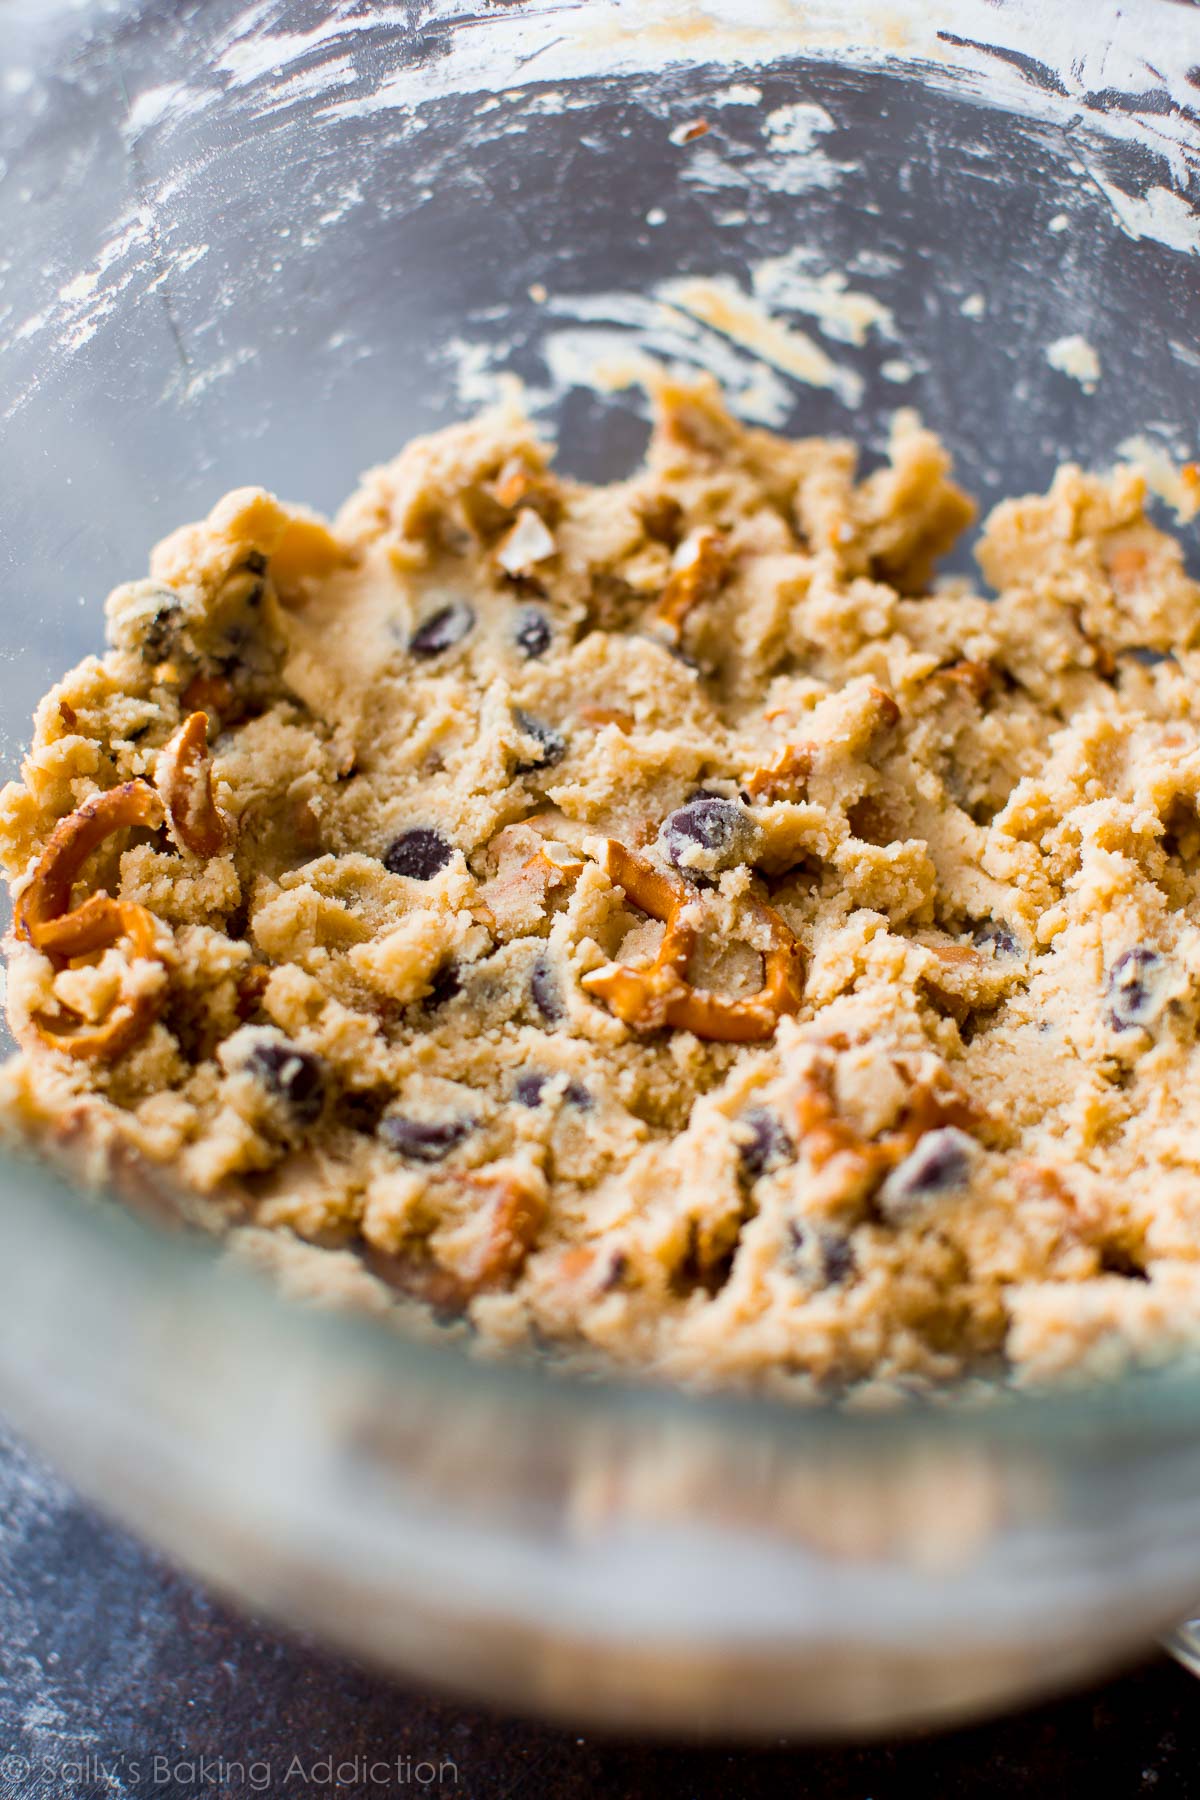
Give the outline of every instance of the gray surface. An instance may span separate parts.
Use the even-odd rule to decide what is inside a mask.
[[[482,1800],[654,1795],[659,1800],[796,1795],[853,1800],[897,1800],[921,1793],[968,1797],[1095,1793],[1194,1796],[1200,1760],[1200,1727],[1193,1679],[1166,1662],[1155,1662],[1083,1695],[974,1729],[863,1748],[792,1748],[782,1743],[757,1751],[604,1742],[397,1688],[306,1644],[239,1618],[90,1511],[0,1428],[0,1800],[129,1800],[148,1794],[171,1800],[266,1792],[277,1800],[372,1800],[421,1792]],[[424,1758],[446,1767],[440,1786],[416,1779]]]

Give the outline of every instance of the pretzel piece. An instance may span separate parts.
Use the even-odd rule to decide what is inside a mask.
[[[960,659],[935,671],[935,677],[940,680],[955,683],[978,703],[982,703],[991,690],[996,674],[989,662],[969,659]]]
[[[514,918],[520,921],[531,903],[541,912],[551,895],[573,887],[586,864],[571,851],[560,860],[552,851],[553,846],[542,846],[517,867],[508,869],[481,888],[471,907],[472,915],[491,932],[506,941],[505,932],[512,933]],[[502,832],[492,841],[495,846],[506,834]],[[521,830],[519,826],[505,828],[506,831]]]
[[[613,725],[625,735],[633,729],[636,722],[633,716],[625,710],[597,705],[587,705],[580,708],[577,716],[581,722],[598,730],[608,725]]]
[[[15,908],[15,933],[43,953],[61,970],[74,959],[106,949],[124,937],[129,940],[133,960],[162,961],[153,916],[142,906],[96,893],[74,910],[69,909],[72,891],[86,858],[113,832],[129,826],[158,827],[164,810],[158,794],[146,782],[135,780],[93,796],[56,826],[29,883]],[[84,1059],[116,1059],[144,1033],[159,1010],[163,994],[147,990],[119,1002],[101,1024],[88,1025],[69,1007],[60,1020],[43,1013],[33,1014],[33,1024],[42,1040],[52,1047]]]
[[[709,528],[702,528],[685,539],[676,553],[672,572],[651,615],[651,621],[674,645],[679,643],[685,621],[695,606],[716,596],[728,572],[729,558],[727,541],[723,535]]]
[[[461,1313],[477,1295],[506,1289],[516,1280],[534,1246],[546,1214],[545,1199],[510,1172],[486,1172],[466,1177],[466,1184],[491,1205],[486,1237],[469,1270],[450,1269],[430,1258],[411,1253],[389,1253],[369,1244],[364,1246],[364,1259],[371,1270],[398,1290],[446,1313]]]
[[[98,893],[76,908],[59,918],[46,921],[38,927],[38,948],[52,960],[65,964],[74,958],[95,953],[115,943],[127,931],[121,903],[102,893]]]
[[[815,1170],[821,1170],[837,1155],[848,1155],[864,1176],[878,1179],[905,1160],[927,1131],[951,1125],[971,1133],[981,1124],[978,1110],[950,1084],[937,1089],[924,1082],[914,1085],[896,1125],[876,1141],[865,1140],[853,1126],[839,1116],[832,1088],[832,1067],[812,1073],[796,1100],[796,1122],[798,1138]]]
[[[509,1286],[520,1272],[543,1224],[546,1210],[544,1198],[511,1174],[495,1175],[468,1176],[469,1185],[492,1198],[489,1234],[480,1259],[468,1280],[469,1293],[474,1294]]]
[[[784,744],[770,762],[752,771],[745,781],[746,791],[752,799],[768,803],[779,800],[792,799],[802,792],[812,769],[813,755],[811,747],[803,744]]]
[[[636,1030],[684,1029],[707,1041],[756,1042],[771,1038],[782,1015],[796,1012],[801,1002],[804,972],[803,951],[780,915],[760,901],[751,901],[755,917],[768,928],[769,946],[764,955],[763,982],[757,993],[734,1000],[692,985],[686,976],[689,962],[700,936],[695,895],[614,840],[606,848],[605,870],[635,906],[666,925],[655,961],[643,969],[612,962],[582,978],[584,987],[605,1002],[619,1019]]]
[[[194,711],[198,709],[218,715],[231,708],[234,696],[233,686],[227,676],[197,673],[189,682],[180,697],[182,705]]]
[[[50,1047],[87,1060],[116,1060],[146,1032],[162,1005],[163,993],[146,990],[121,999],[109,1012],[106,1018],[96,1025],[84,1025],[73,1009],[65,1008],[62,1020],[40,1012],[33,1014],[33,1023],[43,1041]],[[87,904],[54,925],[65,927],[90,910],[97,899],[104,904],[91,913],[92,930],[75,935],[82,941],[67,953],[79,955],[105,947],[125,935],[130,941],[132,960],[162,961],[152,913],[135,903],[113,901],[106,896],[95,896]],[[65,932],[53,933],[49,935],[61,945],[70,942]]]
[[[92,796],[73,813],[60,820],[50,838],[29,883],[16,906],[14,920],[17,935],[41,949],[41,930],[47,922],[58,919],[69,910],[72,889],[88,856],[112,833],[125,827],[143,826],[154,830],[163,822],[163,806],[157,793],[144,781],[134,780]]]
[[[167,807],[172,834],[185,849],[206,859],[218,855],[226,847],[230,834],[228,819],[219,811],[213,795],[211,765],[207,749],[207,713],[197,709],[159,752],[154,778]]]

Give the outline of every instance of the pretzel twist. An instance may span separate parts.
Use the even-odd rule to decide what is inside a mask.
[[[153,916],[145,907],[97,892],[72,910],[70,903],[74,885],[88,856],[112,833],[130,826],[158,827],[164,818],[160,796],[145,781],[135,780],[93,796],[57,825],[14,912],[15,934],[48,957],[58,971],[69,966],[75,959],[102,951],[124,938],[130,942],[131,960],[163,961]],[[146,990],[118,1002],[101,1024],[87,1025],[76,1011],[65,1007],[62,1019],[35,1012],[32,1023],[44,1043],[82,1059],[117,1059],[145,1032],[161,1008],[163,993]]]
[[[876,1140],[864,1139],[854,1126],[840,1117],[834,1096],[832,1067],[814,1072],[797,1095],[795,1116],[798,1135],[813,1168],[822,1169],[837,1155],[849,1156],[871,1178],[881,1177],[900,1164],[914,1149],[928,1131],[952,1125],[966,1132],[975,1132],[982,1119],[977,1109],[948,1082],[939,1088],[920,1081],[911,1090],[895,1126]]]
[[[688,964],[701,935],[693,893],[611,839],[606,848],[605,870],[635,906],[666,925],[655,961],[643,969],[612,962],[584,977],[582,986],[605,1002],[619,1019],[636,1030],[683,1029],[709,1041],[754,1042],[771,1038],[781,1016],[797,1012],[803,995],[804,951],[780,915],[760,901],[751,901],[754,916],[768,928],[769,946],[764,954],[763,983],[757,993],[734,1000],[692,985],[687,976]]]

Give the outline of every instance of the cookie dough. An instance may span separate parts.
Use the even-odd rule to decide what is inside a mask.
[[[109,651],[78,666],[42,702],[21,779],[0,793],[0,847],[15,903],[7,1006],[21,1050],[3,1073],[3,1110],[20,1132],[143,1194],[167,1182],[251,1255],[311,1292],[460,1317],[487,1348],[539,1343],[687,1381],[750,1383],[803,1395],[865,1383],[926,1383],[985,1369],[1026,1381],[1166,1357],[1200,1337],[1200,737],[1200,596],[1175,541],[1146,520],[1142,475],[1060,469],[1046,496],[1003,503],[986,522],[977,557],[993,599],[934,567],[973,516],[935,436],[900,414],[886,465],[860,479],[850,443],[782,438],[735,422],[714,387],[661,381],[647,461],[631,479],[596,488],[562,478],[515,403],[420,441],[368,476],[333,523],[245,488],[156,548],[149,575],[108,600]]]

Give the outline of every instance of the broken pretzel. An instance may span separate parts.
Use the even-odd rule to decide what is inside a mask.
[[[95,795],[57,825],[14,912],[15,933],[48,957],[58,970],[68,967],[73,960],[106,949],[123,938],[129,941],[132,960],[162,961],[154,918],[145,907],[97,893],[72,910],[71,895],[86,858],[112,833],[128,826],[159,827],[164,811],[158,795],[146,782],[135,780]],[[163,994],[146,990],[118,1003],[102,1023],[88,1026],[74,1009],[65,1008],[62,1020],[35,1012],[32,1021],[44,1043],[78,1057],[116,1059],[149,1027],[161,1004]]]
[[[810,746],[802,744],[784,744],[771,762],[755,769],[746,779],[745,790],[753,800],[765,803],[794,799],[802,793],[812,769],[813,753]]]
[[[756,1042],[772,1037],[781,1016],[798,1011],[802,996],[804,969],[803,950],[780,915],[760,901],[751,901],[755,917],[768,928],[769,946],[763,956],[763,986],[754,994],[734,1000],[691,985],[686,971],[701,932],[694,916],[696,896],[616,841],[607,842],[605,870],[633,904],[666,926],[654,963],[640,969],[612,962],[584,977],[582,986],[605,1002],[619,1019],[636,1030],[683,1029],[709,1041]]]
[[[651,614],[651,622],[674,644],[679,644],[687,617],[696,605],[716,597],[730,568],[727,540],[715,530],[703,528],[688,535],[675,554],[672,572]]]
[[[172,835],[187,850],[206,859],[217,855],[227,846],[230,834],[229,822],[217,806],[213,795],[211,762],[207,750],[208,719],[202,709],[192,713],[158,754],[154,779],[167,808]]]

